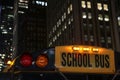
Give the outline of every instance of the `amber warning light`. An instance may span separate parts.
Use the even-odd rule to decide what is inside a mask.
[[[48,59],[47,55],[43,54],[41,55],[40,55],[37,57],[36,62],[35,62],[38,67],[43,68],[47,66],[48,64]]]

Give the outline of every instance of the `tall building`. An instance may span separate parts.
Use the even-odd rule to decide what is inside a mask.
[[[114,5],[115,3],[115,10],[116,14],[117,24],[118,28],[117,26],[118,29],[119,35],[119,41],[120,39],[120,0],[115,0]]]
[[[12,49],[13,35],[13,15],[14,9],[13,5],[14,1],[13,0],[11,1],[5,0],[1,0],[0,2],[0,72],[2,69],[1,68],[4,67],[5,67],[5,62],[7,59],[11,59],[12,57]]]
[[[13,40],[14,38],[13,46],[14,54],[17,55],[27,51],[29,52],[33,52],[47,47],[47,38],[46,34],[47,36],[46,28],[47,30],[46,25],[46,10],[47,2],[44,0],[16,0],[15,3],[15,10],[14,14],[15,18],[14,23],[14,29],[13,33],[14,35]]]
[[[48,46],[66,45],[74,45],[72,44],[79,45],[87,45],[98,46],[116,50],[116,51],[120,51],[120,42],[116,24],[116,22],[114,10],[114,5],[111,0],[48,0],[48,22],[47,20],[48,26]]]

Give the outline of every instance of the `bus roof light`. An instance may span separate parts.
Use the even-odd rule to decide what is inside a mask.
[[[74,47],[71,48],[75,51],[78,51],[82,49],[79,47],[74,46]]]
[[[83,51],[90,51],[90,48],[83,48]]]
[[[93,48],[92,51],[94,52],[98,52],[100,50],[97,48]]]

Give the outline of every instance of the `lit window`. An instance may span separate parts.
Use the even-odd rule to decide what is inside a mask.
[[[62,31],[63,31],[67,28],[66,23],[62,26]]]
[[[85,1],[81,1],[82,8],[86,8],[86,6]]]
[[[64,16],[62,16],[62,21],[64,21]]]
[[[54,37],[53,39],[53,43],[55,41]]]
[[[19,5],[18,6],[22,8],[26,8],[27,9],[28,8],[28,4],[24,3],[19,3]]]
[[[109,16],[107,15],[106,14],[104,20],[107,21],[109,21]]]
[[[102,22],[103,18],[102,14],[99,14],[98,16],[98,20],[101,20]]]
[[[59,32],[59,35],[61,35],[61,29]]]
[[[68,24],[71,24],[71,20],[69,18],[68,20]]]
[[[47,2],[40,1],[36,1],[36,4],[44,6],[47,6]]]
[[[36,4],[42,4],[42,2],[40,1],[36,1]]]
[[[108,11],[108,5],[106,4],[102,5],[104,6],[104,10],[107,11]]]
[[[3,29],[2,25],[0,28],[1,29]]]
[[[102,10],[102,4],[101,3],[97,3],[97,6],[98,10]]]
[[[55,40],[57,40],[57,37],[55,35]]]
[[[66,19],[66,13],[64,13],[64,19]]]
[[[94,40],[94,38],[92,34],[90,37],[90,41],[93,42]]]
[[[19,12],[17,13],[24,14],[24,11],[17,11]]]
[[[88,41],[88,35],[84,35],[84,40],[87,41]]]
[[[111,37],[108,37],[107,40],[108,43],[111,43]]]
[[[53,26],[53,34],[55,30]]]
[[[57,27],[59,27],[59,20],[57,23]]]
[[[8,17],[12,17],[13,19],[14,16],[10,14],[8,14]]]
[[[44,6],[44,2],[43,1],[41,5]]]
[[[73,16],[71,16],[71,22],[73,22]]]
[[[72,9],[72,4],[70,4],[70,11],[72,11],[73,7]]]
[[[47,6],[47,2],[45,2],[45,6]]]
[[[28,0],[19,0],[19,2],[23,2],[28,3]]]
[[[61,20],[59,18],[59,25],[61,25]]]
[[[4,59],[6,57],[2,56],[1,58]],[[2,65],[3,65],[3,64],[2,63]]]
[[[88,13],[88,19],[92,19],[92,14],[90,13]]]
[[[106,42],[105,41],[104,37],[102,37],[100,38],[102,43]]]
[[[91,2],[88,1],[87,4],[87,8],[91,8]]]
[[[83,12],[82,14],[82,18],[85,18],[83,19],[87,18],[86,12]]]
[[[70,14],[70,8],[68,6],[67,12],[68,10],[68,14]]]
[[[120,26],[120,15],[118,18],[118,26]]]
[[[9,30],[12,30],[11,26],[10,28],[9,26]]]
[[[54,28],[56,32],[56,24],[54,27]]]
[[[58,38],[60,35],[58,31],[57,36]]]
[[[66,24],[65,22],[64,29],[68,28],[67,27]]]
[[[2,34],[7,34],[8,33],[7,30],[3,29]]]

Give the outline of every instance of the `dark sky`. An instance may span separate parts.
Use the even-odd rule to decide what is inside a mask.
[[[14,4],[14,0],[0,0],[0,3],[3,5],[13,5]]]

